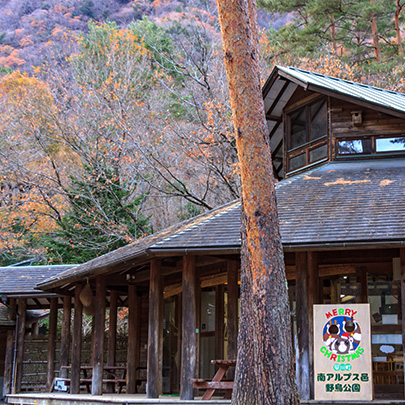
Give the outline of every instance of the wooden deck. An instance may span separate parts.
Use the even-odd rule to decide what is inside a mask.
[[[158,399],[147,399],[145,394],[106,394],[98,396],[92,396],[88,394],[44,393],[26,393],[22,394],[8,395],[8,404],[29,405],[115,405],[119,404],[128,405],[132,404],[145,405],[153,404],[164,405],[230,405],[232,401],[214,397],[209,401],[202,400],[199,397],[194,400],[185,400],[181,401],[179,397],[173,396],[162,396]],[[386,400],[362,401],[347,401],[343,402],[339,401],[301,401],[301,405],[325,405],[330,404],[359,405],[371,404],[372,405],[405,405],[405,400],[400,400],[388,399]]]
[[[226,405],[231,404],[231,400],[225,400],[221,398],[214,398],[210,401],[204,401],[198,398],[194,400],[180,400],[180,396],[162,396],[158,399],[147,399],[145,394],[105,394],[98,396],[93,396],[89,394],[44,393],[24,393],[7,396],[7,404],[30,405],[109,405],[126,404],[124,405],[136,404],[140,405],[147,404],[172,405],[176,404],[204,405]]]

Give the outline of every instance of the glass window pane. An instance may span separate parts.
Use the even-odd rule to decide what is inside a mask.
[[[291,132],[290,149],[295,148],[304,144],[307,142],[306,137],[307,130],[306,125],[306,109],[301,109],[303,110],[298,111],[291,115],[290,119],[291,125]]]
[[[376,139],[376,152],[386,152],[405,151],[405,137],[394,137],[392,138],[384,138]]]
[[[208,332],[215,331],[215,290],[209,289],[210,290],[205,290],[201,292],[201,332]]]
[[[289,159],[289,170],[291,171],[299,168],[305,166],[306,162],[306,158],[305,153],[304,153]]]
[[[327,146],[326,144],[310,151],[309,154],[309,158],[310,162],[308,163],[312,163],[324,158],[327,157]]]
[[[327,105],[326,101],[321,101],[310,106],[311,122],[311,128],[310,141],[315,140],[325,136],[327,136]]]
[[[338,142],[338,154],[368,154],[372,153],[372,144],[371,139],[365,139],[361,140],[344,140]]]

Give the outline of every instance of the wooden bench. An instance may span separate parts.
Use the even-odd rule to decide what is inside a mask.
[[[219,366],[219,368],[212,380],[192,378],[191,380],[193,383],[193,387],[199,389],[206,389],[206,390],[201,400],[210,400],[214,393],[216,389],[222,390],[226,391],[224,398],[227,399],[231,398],[232,394],[233,387],[234,381],[224,381],[222,380],[226,373],[229,367],[236,365],[236,361],[232,360],[212,360],[211,363]]]

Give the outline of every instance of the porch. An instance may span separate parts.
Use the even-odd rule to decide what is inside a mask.
[[[208,402],[204,401],[197,397],[193,400],[180,400],[180,396],[161,396],[155,399],[148,399],[145,394],[106,394],[102,396],[93,396],[89,394],[80,394],[48,393],[26,393],[24,394],[16,394],[8,396],[8,404],[29,405],[104,405],[124,404],[126,405],[133,404],[145,405],[147,404],[170,405],[226,405],[231,404],[231,400],[226,400],[215,397]],[[365,404],[372,405],[405,405],[405,400],[394,400],[390,399],[382,400],[365,401],[345,402],[345,405],[361,405]],[[302,400],[301,405],[312,405],[341,404],[341,402],[335,401],[328,401]]]

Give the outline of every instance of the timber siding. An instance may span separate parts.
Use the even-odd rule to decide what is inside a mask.
[[[345,102],[331,97],[330,104],[332,136],[341,136],[377,134],[404,134],[404,120],[399,118],[394,117],[384,113],[378,112],[369,108],[360,107],[356,104]],[[352,122],[352,116],[351,112],[357,110],[361,110],[362,114],[363,122],[361,126],[355,126]]]

